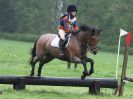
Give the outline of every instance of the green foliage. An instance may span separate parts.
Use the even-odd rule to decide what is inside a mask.
[[[100,42],[102,45],[107,47],[108,45],[113,46],[117,46],[118,42],[119,33],[119,29],[122,28],[128,31],[133,31],[133,25],[132,27],[133,21],[133,15],[132,11],[133,7],[133,1],[131,0],[0,0],[0,32],[7,32],[11,34],[10,36],[16,35],[16,33],[20,33],[28,35],[39,35],[50,32],[54,33],[58,33],[58,29],[57,28],[59,24],[59,19],[61,14],[65,13],[68,4],[76,4],[78,8],[77,19],[78,17],[78,23],[79,25],[84,24],[91,25],[89,26],[96,27],[101,27],[103,31],[102,32],[100,38],[101,36]],[[33,41],[31,40],[27,40],[23,34],[20,39],[20,40],[27,41]],[[122,43],[124,43],[125,42],[123,38]],[[2,34],[0,37],[3,38]],[[130,46],[133,47],[133,45]],[[60,8],[61,5],[61,10]],[[8,37],[11,38],[13,37]],[[109,48],[104,48],[107,49]]]

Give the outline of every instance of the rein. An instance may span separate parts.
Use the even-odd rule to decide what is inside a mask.
[[[80,56],[81,58],[85,57],[88,51],[89,51],[88,48],[88,44],[84,42],[85,43],[82,43],[81,47],[80,45],[81,51]]]

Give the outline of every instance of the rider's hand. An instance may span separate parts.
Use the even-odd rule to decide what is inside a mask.
[[[75,23],[70,21],[69,20],[69,24],[72,25]]]

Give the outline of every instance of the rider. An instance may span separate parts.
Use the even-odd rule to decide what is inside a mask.
[[[60,55],[61,57],[64,56],[65,44],[64,43],[65,39],[65,35],[68,33],[70,33],[74,31],[77,31],[78,29],[77,20],[76,16],[77,12],[77,8],[76,5],[69,5],[67,8],[67,13],[63,15],[60,19],[59,34],[60,38],[59,45]]]

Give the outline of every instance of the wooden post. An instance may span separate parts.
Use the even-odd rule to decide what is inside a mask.
[[[122,96],[123,94],[125,82],[123,81],[127,79],[125,79],[126,77],[126,71],[128,59],[128,50],[129,46],[126,45],[125,48],[124,58],[122,70],[121,80],[119,90],[119,96]]]
[[[115,89],[114,95],[116,95],[119,91],[119,96],[122,96],[123,94],[125,82],[123,81],[126,80],[126,71],[128,58],[128,50],[129,46],[126,45],[125,48],[124,57],[122,69],[121,79],[120,84],[116,90]]]
[[[26,89],[25,88],[25,78],[19,78],[17,82],[13,84],[13,89],[18,90]]]
[[[115,96],[118,92],[119,90],[119,96],[122,96],[123,94],[125,82],[127,79],[127,81],[131,81],[132,83],[133,79],[131,78],[126,77],[126,71],[128,59],[128,51],[131,41],[131,34],[132,33],[128,32],[126,38],[125,52],[124,55],[123,65],[122,69],[121,80],[120,84],[116,90],[115,90],[114,94]]]
[[[94,81],[93,85],[89,87],[89,94],[99,94],[100,92],[100,82],[101,81],[97,80],[95,81]]]

